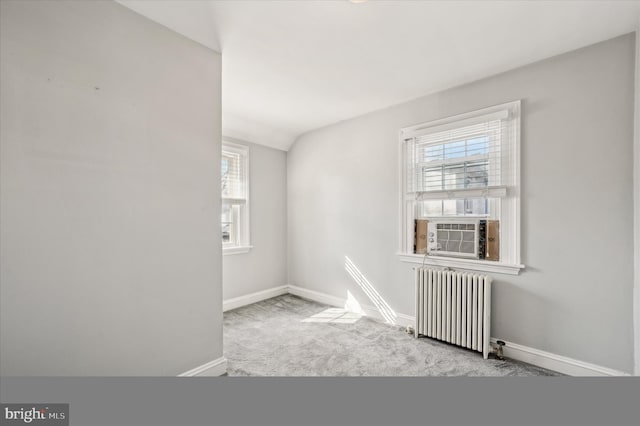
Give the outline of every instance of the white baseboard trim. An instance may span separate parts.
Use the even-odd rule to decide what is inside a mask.
[[[318,302],[338,307],[344,307],[346,300],[338,297],[308,289],[292,285],[288,285],[288,293],[304,298]]]
[[[257,292],[226,300],[223,301],[223,312],[224,312],[254,303],[288,293],[288,285],[282,285],[284,286],[275,287]]]
[[[510,358],[524,362],[572,376],[630,376],[630,374],[620,371],[582,361],[555,354],[496,338],[491,337],[491,343],[495,344],[497,340],[501,340],[505,342],[503,349],[504,356]]]
[[[221,357],[215,360],[214,360],[178,375],[178,377],[193,377],[197,376],[202,377],[211,377],[220,376],[227,373],[227,360],[225,357]]]
[[[342,298],[319,292],[292,285],[288,285],[289,293],[297,296],[318,302],[342,308],[345,308],[347,304],[347,299]],[[362,310],[361,314],[386,322],[387,322],[383,315],[381,315],[378,309],[372,306],[359,304]],[[408,326],[413,326],[415,322],[414,317],[402,314],[395,314],[397,315],[393,322],[395,325]]]
[[[407,327],[408,326],[415,327],[415,317],[399,313],[398,312],[397,317],[397,324],[400,325]]]

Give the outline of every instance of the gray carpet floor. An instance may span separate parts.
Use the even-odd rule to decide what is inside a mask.
[[[228,376],[552,376],[561,374],[513,360],[483,359],[481,353],[426,338],[416,339],[405,332],[403,327],[391,325],[291,295],[283,295],[224,313],[224,354],[228,361]]]

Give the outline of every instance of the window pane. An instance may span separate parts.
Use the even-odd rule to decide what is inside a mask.
[[[489,203],[487,198],[470,198],[472,199],[430,200],[422,201],[419,205],[420,210],[419,215],[423,218],[445,216],[489,216]]]
[[[221,223],[222,231],[222,243],[234,243],[235,241],[234,223],[233,210],[233,206],[228,204],[223,204],[222,207]]]
[[[461,141],[452,142],[445,144],[444,149],[444,157],[445,159],[465,157],[466,156],[465,141],[463,140]]]
[[[458,211],[459,211],[458,205],[459,201],[464,201],[462,200],[443,200],[443,216],[454,216],[459,215]]]
[[[485,215],[485,216],[489,214],[488,203],[488,198],[474,198],[472,199],[464,199],[464,214],[467,215]]]
[[[444,166],[444,189],[461,189],[465,188],[465,168],[464,164],[456,164],[452,165]]]
[[[222,151],[221,168],[221,189],[222,197],[235,198],[244,198],[246,193],[245,186],[244,158],[242,155],[235,153]]]
[[[428,162],[429,161],[443,160],[443,144],[433,145],[427,146],[424,150],[424,161]]]
[[[431,168],[425,168],[423,175],[423,186],[422,190],[426,191],[433,190],[438,190],[442,189],[442,166]]]
[[[467,139],[457,140],[431,145],[424,144],[419,148],[420,152],[419,156],[423,165],[421,172],[418,176],[418,184],[416,190],[423,191],[453,190],[458,189],[487,187],[489,183],[489,149],[490,141],[487,135],[476,135]],[[434,163],[432,167],[424,167],[425,163]],[[469,161],[471,156],[475,161]]]
[[[222,208],[221,220],[222,240],[223,244],[230,246],[240,246],[240,216],[241,210],[244,206],[223,203]]]
[[[466,163],[465,187],[469,188],[488,187],[488,161],[486,160],[476,162],[470,162]]]
[[[488,140],[487,136],[482,136],[467,140],[467,156],[480,155],[486,155],[488,152]]]
[[[442,216],[442,200],[428,200],[421,203],[422,212],[421,217],[438,216]]]

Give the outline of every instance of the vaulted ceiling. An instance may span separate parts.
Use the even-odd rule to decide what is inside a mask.
[[[117,0],[122,4],[141,14],[221,53],[223,58],[223,133],[227,135],[286,150],[298,135],[320,127],[511,69],[636,30],[640,23],[640,1],[371,1],[357,4],[346,0],[320,1]]]

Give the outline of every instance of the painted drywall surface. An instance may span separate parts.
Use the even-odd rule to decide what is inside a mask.
[[[376,304],[360,286],[371,286],[378,292],[383,303],[396,312],[414,315],[413,265],[400,262],[396,256],[400,232],[398,132],[403,127],[522,98],[522,261],[528,268],[518,276],[494,274],[492,335],[512,342],[631,373],[633,367],[632,294],[633,285],[632,182],[634,40],[631,34],[456,88],[323,128],[301,136],[288,153],[289,283],[340,297],[353,296],[358,302],[372,306]],[[366,279],[355,280],[344,267],[347,257]]]
[[[1,375],[175,375],[222,356],[222,318],[219,178],[220,174],[220,55],[162,27],[113,2],[2,2],[1,17],[1,158]]]
[[[635,222],[634,232],[635,236],[634,251],[635,255],[634,278],[634,327],[635,349],[635,367],[634,371],[635,375],[640,376],[640,16],[639,14],[635,40],[636,45],[635,80],[635,115],[634,142],[634,212]]]
[[[286,234],[287,230],[286,183],[286,152],[268,147],[226,137],[224,140],[249,147],[250,164],[250,235],[252,248],[249,252],[223,256],[223,298],[226,300],[287,284]]]

